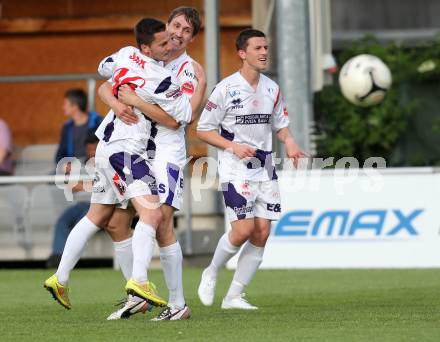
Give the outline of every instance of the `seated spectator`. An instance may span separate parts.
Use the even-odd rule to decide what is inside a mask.
[[[11,133],[9,130],[8,124],[0,118],[0,176],[7,176],[12,175],[13,171],[12,156],[12,142]]]
[[[89,208],[91,193],[84,191],[84,182],[79,182],[72,190],[75,194],[75,198],[78,202],[65,210],[58,219],[55,225],[55,229],[51,255],[49,257],[46,262],[46,268],[52,268],[57,267],[61,259],[65,244],[69,234],[72,229],[80,219],[82,219],[87,213]],[[99,139],[93,134],[89,134],[86,140],[85,149],[87,152],[87,160],[95,156],[96,149]]]
[[[57,153],[56,152],[55,162],[58,163],[63,157],[74,157],[78,158],[83,162],[86,156],[85,141],[90,134],[95,132],[102,120],[102,118],[95,112],[91,112],[87,113],[87,94],[81,89],[71,89],[65,92],[63,107],[64,114],[70,119],[64,124],[61,134],[61,137]]]
[[[0,119],[0,176],[12,175],[13,171],[12,150],[12,143],[11,134],[8,126],[6,122]]]

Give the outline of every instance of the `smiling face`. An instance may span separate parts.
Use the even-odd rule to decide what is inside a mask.
[[[266,38],[262,37],[252,37],[247,40],[247,45],[244,50],[240,49],[238,53],[243,62],[252,68],[259,72],[263,71],[267,68],[268,64],[268,46]]]
[[[187,21],[186,16],[182,14],[173,18],[167,25],[167,30],[170,35],[170,39],[172,46],[173,50],[185,50],[187,46],[193,39],[193,33],[194,29],[192,25]]]

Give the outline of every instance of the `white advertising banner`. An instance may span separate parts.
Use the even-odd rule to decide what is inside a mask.
[[[273,223],[261,268],[389,268],[440,267],[440,174],[429,168],[420,169],[389,169],[379,172],[375,170],[335,170],[307,171],[295,173],[282,173],[279,178],[281,192],[282,216],[280,220]],[[236,255],[228,264],[229,269],[235,267],[238,258]],[[230,229],[229,222],[226,229]]]

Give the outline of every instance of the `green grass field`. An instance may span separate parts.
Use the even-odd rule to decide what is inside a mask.
[[[196,293],[201,270],[187,267],[184,271],[184,279],[187,302],[194,316],[188,321],[166,322],[149,322],[151,314],[134,316],[128,320],[106,322],[105,317],[115,309],[112,304],[123,296],[123,283],[120,273],[109,269],[74,270],[71,279],[73,309],[68,311],[59,306],[42,287],[43,282],[52,272],[45,270],[0,270],[0,341],[242,341],[246,342],[263,341],[440,341],[440,270],[297,270],[259,271],[247,291],[247,299],[261,308],[257,312],[225,311],[220,309],[221,296],[225,293],[233,272],[225,271],[220,275],[214,306],[209,308],[201,306]],[[151,271],[150,278],[157,284],[161,294],[166,296],[165,285],[160,271]]]

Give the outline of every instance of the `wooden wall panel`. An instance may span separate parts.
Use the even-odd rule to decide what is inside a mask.
[[[13,0],[2,0],[2,18],[21,18],[25,17],[40,18],[86,17],[90,16],[127,15],[160,16],[168,14],[171,10],[179,6],[191,6],[196,8],[203,14],[204,0],[187,0],[183,1],[175,0],[163,0],[157,1],[149,0],[129,0],[125,1],[115,0]],[[220,0],[220,15],[239,14],[250,15],[251,0]]]
[[[193,6],[203,12],[203,0],[184,1],[170,0],[155,1],[135,0],[124,1],[108,0],[19,0],[1,0],[2,9],[0,23],[0,75],[6,76],[58,74],[95,73],[99,61],[105,56],[126,45],[134,45],[132,29],[139,15],[146,15],[166,18],[170,10],[180,5]],[[41,143],[58,143],[61,126],[65,120],[61,109],[64,91],[75,86],[86,89],[86,81],[70,82],[10,83],[0,83],[0,96],[1,100],[0,117],[8,123],[12,131],[14,144],[18,146]],[[239,67],[239,61],[236,56],[234,44],[236,34],[250,22],[251,12],[251,0],[238,1],[232,0],[222,0],[220,10],[221,19],[228,27],[221,28],[221,76],[224,77],[234,72]],[[204,35],[202,31],[188,51],[192,57],[204,65]],[[189,128],[189,137],[191,141],[190,151],[197,155],[203,154],[206,148],[195,136],[195,124]],[[108,109],[97,97],[96,102],[96,110],[105,116]],[[74,18],[85,18],[87,24],[96,20],[97,25],[90,25],[91,29],[81,29],[81,21]],[[114,15],[119,15],[123,24],[113,28],[112,23]],[[77,26],[70,31],[63,29],[63,26],[72,24]],[[37,21],[44,18],[62,20],[53,22]],[[55,25],[53,29],[45,27],[46,24]],[[31,18],[31,22],[16,18]],[[72,18],[73,22],[65,21]],[[31,26],[36,24],[44,26]]]
[[[8,51],[0,55],[1,76],[6,76],[75,73],[94,73],[99,62],[103,57],[117,50],[121,47],[133,43],[131,32],[117,32],[111,33],[99,32],[79,35],[75,34],[17,35],[0,38],[0,51]],[[86,90],[86,82],[43,82],[37,83],[0,84],[0,91],[2,102],[0,109],[0,117],[7,121],[11,128],[13,135],[14,143],[19,146],[38,143],[57,143],[59,136],[59,132],[64,120],[61,109],[63,94],[70,87],[81,87]],[[223,29],[221,36],[221,75],[224,77],[234,72],[239,65],[239,61],[235,54],[234,41],[239,29]],[[189,49],[189,53],[203,65],[204,61],[204,36],[203,31]],[[107,111],[106,106],[97,99],[97,110],[104,115]],[[194,127],[191,127],[189,137],[195,137]]]

